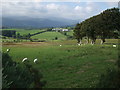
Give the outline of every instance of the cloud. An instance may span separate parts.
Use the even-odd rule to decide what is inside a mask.
[[[23,0],[25,1],[19,0],[2,0],[2,2],[20,2],[18,1],[27,2],[118,2],[120,0]]]
[[[60,5],[57,5],[53,3],[51,4],[46,5],[46,8],[49,9],[58,10],[59,6]]]
[[[86,9],[87,12],[92,12],[93,8],[89,6],[87,6]]]
[[[105,9],[100,7],[103,7],[97,4],[99,3],[91,2],[82,2],[78,3],[72,2],[67,3],[69,2],[63,3],[47,2],[39,2],[42,0],[32,0],[32,2],[21,2],[21,0],[16,0],[16,2],[2,2],[2,10],[3,16],[25,16],[32,17],[43,18],[54,17],[58,17],[72,19],[82,19],[89,18],[89,17],[97,14],[101,11]],[[103,3],[101,3],[106,5],[105,8],[111,5],[109,5],[108,1],[107,4]],[[110,6],[114,6],[116,4],[112,5]]]
[[[118,6],[118,2],[107,2],[106,4],[110,7]]]
[[[74,9],[78,11],[78,10],[82,10],[83,8],[79,6],[76,6]]]

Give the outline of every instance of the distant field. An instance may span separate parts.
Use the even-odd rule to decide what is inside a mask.
[[[10,48],[11,49],[10,54],[14,60],[21,63],[22,59],[26,57],[28,58],[30,62],[36,69],[40,70],[43,75],[44,78],[42,78],[48,82],[44,88],[88,88],[94,88],[95,86],[98,82],[101,74],[105,72],[107,68],[113,68],[115,65],[115,63],[118,58],[118,45],[117,48],[113,48],[112,45],[89,45],[91,44],[79,46],[77,45],[75,40],[68,40],[66,41],[55,41],[39,43],[36,42],[32,43],[33,42],[16,43],[3,45],[3,51],[5,52],[7,48]],[[38,58],[38,64],[34,64],[32,60],[36,58]],[[115,41],[113,40],[107,40],[111,43],[113,43],[109,41]],[[63,45],[60,48],[59,44]]]
[[[22,34],[20,35],[29,34],[27,33],[33,34],[39,32],[47,30],[45,29],[41,30],[20,30],[16,32]]]
[[[47,32],[39,34],[38,34],[31,37],[33,39],[39,39],[50,40],[54,40],[57,36],[58,40],[66,40],[67,37],[65,35],[58,32]],[[20,33],[20,35],[25,35],[31,33],[29,34],[34,34],[40,32],[48,30],[46,29],[34,29],[30,30],[24,29],[2,29],[5,30],[14,30],[17,32],[15,33]],[[67,35],[73,36],[73,30],[72,30],[68,32],[67,31]],[[4,41],[6,41],[5,39]],[[10,41],[11,41],[11,40],[10,39]]]
[[[66,38],[66,36],[61,34],[62,33],[56,32],[46,32],[44,33],[39,34],[31,37],[33,38],[31,39],[42,39],[51,40],[55,39],[56,36],[59,40],[65,40]]]
[[[15,33],[20,33],[21,35],[28,34],[28,33],[32,34],[43,31],[48,30],[46,29],[33,29],[29,30],[25,29],[2,29],[5,30],[15,30],[17,32]]]
[[[73,30],[69,31],[71,32],[67,32],[67,35],[73,36]]]
[[[86,39],[81,40],[83,44],[82,46],[78,46],[77,44],[77,40],[76,39],[72,40],[66,40],[66,36],[58,32],[46,32],[30,37],[33,39],[45,39],[48,41],[46,42],[32,42],[24,40],[21,42],[16,42],[18,43],[12,42],[17,39],[15,39],[9,38],[1,40],[5,42],[2,43],[2,49],[5,53],[7,48],[11,48],[9,53],[13,60],[21,63],[22,59],[26,57],[28,58],[30,62],[36,69],[40,70],[43,75],[43,80],[47,81],[47,85],[43,88],[95,88],[95,87],[98,82],[101,75],[101,74],[105,73],[106,69],[115,67],[115,64],[118,58],[118,44],[120,44],[117,39],[106,39],[106,40],[105,44],[101,45],[100,44],[100,39],[96,39],[96,45],[86,44]],[[21,30],[17,29],[17,30],[21,35],[30,33],[32,34],[37,32],[41,30]],[[33,59],[34,59],[37,58],[39,63],[35,64],[33,63]],[[68,35],[72,36],[73,32],[72,30],[71,32],[67,32]],[[113,44],[117,44],[117,48],[113,48],[112,46]],[[59,40],[53,40],[56,36]]]

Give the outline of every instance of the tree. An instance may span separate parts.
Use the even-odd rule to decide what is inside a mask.
[[[57,38],[59,37],[55,37],[55,40],[59,39]]]
[[[3,72],[2,70],[3,76],[3,88],[7,88],[4,86],[6,86],[10,88],[20,88],[20,87],[24,88],[28,88],[32,82],[33,80],[32,76],[27,68],[25,68],[25,66],[19,64],[13,61],[12,60],[10,56],[6,53],[4,53],[2,54],[2,58]],[[7,83],[4,82],[5,80],[6,82]]]
[[[17,33],[16,38],[18,39],[22,38],[21,37],[20,33]]]
[[[2,30],[2,34],[3,36],[12,37],[14,35],[16,35],[16,31],[14,30]]]
[[[88,37],[88,43],[89,41],[89,37],[91,39],[91,44],[95,44],[96,38],[97,38],[96,29],[96,25],[95,27],[96,21],[95,22],[96,17],[95,17],[96,16],[92,17],[84,21],[81,28],[82,30],[82,31],[86,34],[84,35]]]
[[[118,8],[111,8],[113,9],[108,9],[102,12],[102,13],[97,16],[96,21],[97,21],[96,26],[97,28],[96,29],[98,32],[98,34],[101,38],[101,43],[102,45],[105,41],[105,38],[110,37],[111,37],[116,34],[117,35],[114,31],[117,30],[119,31],[120,29],[120,13]]]
[[[120,13],[118,8],[111,8],[113,9],[108,9],[97,15],[89,18],[79,24],[77,24],[74,31],[74,35],[78,41],[79,42],[81,41],[82,37],[86,36],[87,38],[88,36],[88,42],[90,37],[91,41],[91,44],[94,44],[98,36],[99,37],[101,38],[101,43],[102,45],[105,41],[105,39],[109,37],[109,38],[114,36],[116,38],[120,37],[116,35],[120,35]]]
[[[73,34],[77,40],[78,42],[78,43],[82,44],[82,39],[84,35],[84,33],[81,29],[82,23],[79,24],[79,23],[75,26],[74,30],[74,34]]]

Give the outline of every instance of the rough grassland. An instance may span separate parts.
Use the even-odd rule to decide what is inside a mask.
[[[88,88],[92,87],[94,88],[99,79],[101,74],[105,72],[107,68],[113,68],[115,65],[115,63],[118,58],[118,45],[117,48],[113,48],[112,45],[89,45],[91,44],[79,46],[75,44],[77,42],[71,40],[69,41],[57,41],[53,42],[33,43],[14,43],[13,45],[7,44],[9,45],[5,44],[3,46],[3,51],[5,52],[7,48],[10,48],[11,50],[9,54],[12,56],[13,60],[14,60],[21,63],[22,59],[25,57],[29,58],[30,63],[36,68],[41,71],[44,77],[43,79],[47,81],[47,83],[45,87],[43,88],[78,88],[76,87],[84,88]],[[33,59],[36,59],[34,58],[38,58],[38,63],[36,64],[33,63]],[[60,48],[59,44],[63,44],[62,45]]]
[[[31,37],[34,39],[42,39],[51,40],[55,39],[56,36],[59,40],[65,40],[66,38],[67,37],[58,32],[46,32],[44,33],[39,34]]]

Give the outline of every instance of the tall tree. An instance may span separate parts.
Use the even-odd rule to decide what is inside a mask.
[[[90,37],[91,41],[91,44],[94,44],[98,36],[101,38],[101,44],[103,44],[104,43],[106,38],[116,36],[114,37],[119,37],[116,35],[120,35],[120,13],[118,8],[111,8],[113,9],[108,9],[97,15],[89,18],[84,21],[81,23],[76,25],[74,32],[74,35],[78,41],[79,43],[83,37],[83,36],[87,36],[88,37],[88,41]]]
[[[95,44],[95,43],[97,36],[96,32],[96,28],[95,24],[96,24],[95,20],[95,16],[93,17],[92,17],[84,21],[81,27],[83,33],[84,31],[85,35],[88,37],[88,41],[90,37],[91,40],[91,44]]]
[[[97,28],[96,29],[98,32],[98,34],[101,38],[101,43],[102,45],[105,41],[105,38],[109,37],[107,36],[111,37],[116,33],[114,32],[115,30],[119,31],[120,29],[120,13],[118,8],[111,8],[113,9],[108,9],[104,11],[100,14],[97,16],[96,21],[97,21],[96,26]]]
[[[74,30],[74,34],[73,34],[76,38],[78,42],[78,43],[82,44],[82,39],[84,35],[84,33],[81,28],[82,24],[81,22],[79,25],[79,23],[75,26]]]

